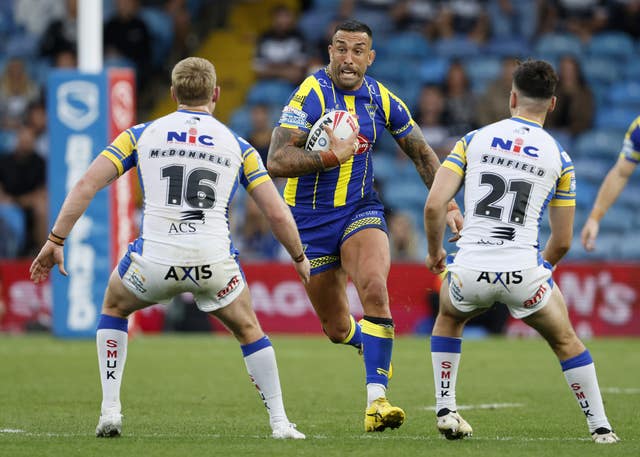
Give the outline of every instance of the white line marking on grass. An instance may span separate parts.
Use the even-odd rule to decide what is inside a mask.
[[[640,394],[640,388],[630,388],[610,387],[604,387],[606,388],[601,388],[602,393],[621,394],[626,394],[631,395],[636,394]]]
[[[489,404],[467,405],[458,405],[456,410],[488,409],[514,408],[524,407],[526,405],[519,403],[491,403]],[[435,411],[436,407],[434,406],[428,406],[423,409]]]
[[[23,433],[26,431],[19,429],[0,429],[0,433]]]

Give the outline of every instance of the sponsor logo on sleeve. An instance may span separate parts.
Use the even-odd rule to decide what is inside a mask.
[[[305,128],[307,125],[307,113],[299,109],[289,106],[285,106],[282,112],[281,116],[279,120],[279,124],[291,125],[295,127],[301,128]]]

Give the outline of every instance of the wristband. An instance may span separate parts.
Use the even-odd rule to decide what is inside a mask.
[[[63,237],[57,235],[51,230],[50,232],[50,236],[54,236],[53,237],[58,239],[62,241],[63,241],[67,238]]]
[[[305,257],[305,253],[303,251],[301,254],[297,256],[292,258],[295,263],[300,263],[304,261]]]
[[[51,242],[59,246],[64,246],[64,242],[60,242],[53,239],[52,239],[50,235],[47,239]]]
[[[338,166],[340,163],[338,158],[333,151],[329,149],[329,150],[319,152],[323,167],[324,170]]]

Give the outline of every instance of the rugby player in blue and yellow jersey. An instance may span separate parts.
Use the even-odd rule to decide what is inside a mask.
[[[390,267],[390,252],[383,206],[373,187],[372,155],[374,146],[386,129],[390,132],[400,147],[412,160],[425,185],[429,188],[440,165],[437,157],[422,135],[405,104],[382,84],[364,74],[375,58],[371,29],[361,22],[350,20],[337,26],[328,48],[330,65],[308,77],[292,94],[273,133],[266,166],[271,175],[288,178],[284,193],[285,200],[292,210],[311,265],[311,279],[305,286],[324,331],[332,342],[351,345],[363,350],[367,385],[367,405],[364,424],[366,432],[400,427],[405,417],[403,409],[390,405],[386,397],[394,335],[394,325],[390,310],[386,281]],[[319,152],[304,150],[310,128],[324,114],[334,110],[346,110],[356,117],[360,127],[355,145],[356,134],[340,141],[329,130],[331,150]],[[364,317],[358,324],[350,313],[346,290],[347,276],[353,281],[363,306]],[[462,216],[452,200],[447,220],[453,232],[458,233],[462,225]]]

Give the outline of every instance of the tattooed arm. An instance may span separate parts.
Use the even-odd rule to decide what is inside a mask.
[[[397,140],[397,142],[405,154],[413,161],[418,172],[425,185],[430,189],[437,171],[440,166],[439,160],[434,151],[426,141],[420,129],[415,125],[409,134]]]
[[[440,167],[440,163],[436,154],[426,141],[421,131],[418,127],[414,127],[409,134],[404,137],[397,140],[397,142],[401,148],[414,163],[419,174],[426,186],[431,189],[436,173]],[[447,207],[447,212],[446,221],[453,235],[448,241],[454,241],[460,238],[460,234],[463,224],[463,217],[454,199],[451,199]]]
[[[332,129],[325,127],[325,131],[329,134],[330,142],[330,147],[328,151],[308,151],[304,149],[308,133],[301,130],[281,127],[274,128],[268,153],[267,168],[271,176],[278,177],[295,177],[311,173],[318,172],[337,166],[350,158],[358,148],[356,142],[359,129],[353,132],[348,138],[341,140],[333,135]]]

